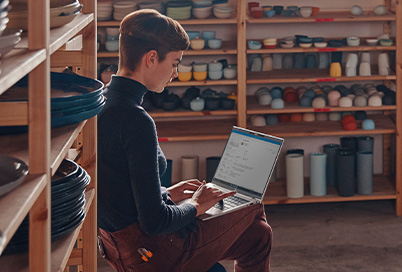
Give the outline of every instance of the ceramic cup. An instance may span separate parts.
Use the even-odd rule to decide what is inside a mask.
[[[359,75],[362,76],[371,76],[371,67],[369,62],[361,62],[359,68]]]
[[[333,77],[341,77],[342,73],[341,66],[339,62],[333,62],[332,64],[331,62],[330,69],[330,76]]]

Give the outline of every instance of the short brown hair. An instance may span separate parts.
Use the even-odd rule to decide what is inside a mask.
[[[149,9],[142,9],[128,14],[122,21],[120,26],[119,51],[119,66],[127,68],[131,71],[135,71],[143,56],[151,50],[157,50],[159,61],[163,61],[169,52],[185,50],[189,47],[189,39],[183,27],[176,21],[168,17],[161,14],[155,10]]]

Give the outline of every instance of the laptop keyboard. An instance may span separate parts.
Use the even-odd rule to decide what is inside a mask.
[[[235,196],[231,196],[224,199],[223,200],[223,204],[222,202],[218,202],[214,207],[223,211],[233,208],[245,203],[249,202],[249,201],[240,197]]]

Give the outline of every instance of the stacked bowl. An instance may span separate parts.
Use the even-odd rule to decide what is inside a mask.
[[[141,2],[138,4],[140,9],[154,9],[161,13],[164,13],[164,7],[162,3],[160,2],[154,1],[150,1],[152,2]]]
[[[97,20],[100,21],[108,21],[112,19],[113,11],[113,5],[111,0],[98,0],[97,3]]]
[[[54,128],[81,122],[98,114],[102,109],[106,101],[103,95],[103,83],[97,80],[73,74],[51,72],[51,126]],[[28,76],[26,76],[18,82],[0,97],[0,106],[2,101],[26,101],[28,93],[27,87],[28,85]],[[27,126],[0,126],[0,134],[7,134],[25,132],[28,130]]]
[[[84,169],[73,161],[65,159],[61,164],[55,175],[53,176],[51,186],[51,237],[52,241],[55,241],[74,231],[83,221],[85,217],[84,207],[85,203],[85,188],[90,182],[90,177]],[[3,254],[8,254],[27,251],[29,243],[29,217],[27,216],[23,221],[8,245]]]
[[[6,28],[9,21],[8,15],[9,5],[9,0],[0,0],[0,35],[1,37],[2,33]]]
[[[233,8],[232,8],[228,6],[221,6],[217,5],[219,6],[214,6],[213,11],[214,16],[220,19],[226,19],[231,17],[233,13]]]
[[[177,20],[183,20],[190,19],[191,15],[192,2],[190,1],[185,1],[178,0],[174,1],[168,1],[166,5],[166,15],[171,18]]]
[[[193,4],[192,13],[193,17],[197,18],[198,19],[204,19],[210,17],[212,14],[212,1],[206,1],[202,0],[202,1],[197,0],[193,0]]]
[[[107,27],[106,30],[106,39],[105,46],[107,51],[111,52],[115,52],[119,51],[119,28],[117,27]]]
[[[138,9],[137,3],[132,1],[122,1],[118,2],[114,2],[113,5],[113,19],[117,21],[121,21],[125,16]]]
[[[81,12],[82,6],[78,0],[50,0],[50,28],[54,28],[62,26],[69,23]],[[8,14],[10,20],[9,23],[9,27],[16,28],[20,28],[26,31],[28,30],[28,7],[26,2],[20,2],[18,3],[13,3],[12,9]]]

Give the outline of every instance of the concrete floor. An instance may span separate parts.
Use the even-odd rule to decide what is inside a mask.
[[[352,202],[344,203],[330,203],[266,206],[267,218],[274,231],[274,240],[271,261],[271,271],[276,272],[336,272],[360,271],[365,272],[397,272],[402,271],[402,217],[395,217],[395,201],[383,201]],[[113,271],[102,258],[98,258],[98,272],[109,272]],[[233,271],[233,261],[222,261],[221,263],[226,267],[227,271]]]

